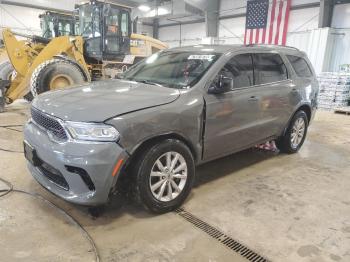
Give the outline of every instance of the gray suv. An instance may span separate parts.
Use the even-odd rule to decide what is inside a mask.
[[[30,172],[39,183],[54,194],[68,201],[85,205],[99,205],[107,202],[111,195],[122,188],[129,186],[136,200],[153,212],[167,212],[181,205],[190,192],[195,176],[195,166],[274,139],[281,152],[296,153],[303,144],[308,126],[316,111],[318,86],[312,66],[304,53],[294,48],[270,46],[197,46],[176,48],[159,52],[132,67],[118,79],[91,83],[67,90],[60,90],[43,94],[32,101],[31,118],[24,129],[24,146]]]

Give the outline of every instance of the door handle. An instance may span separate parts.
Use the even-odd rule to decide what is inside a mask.
[[[255,96],[252,96],[247,100],[253,102],[255,101],[258,101],[259,99],[259,98]]]
[[[295,88],[294,87],[291,91],[293,92],[291,93],[298,93],[298,90]]]

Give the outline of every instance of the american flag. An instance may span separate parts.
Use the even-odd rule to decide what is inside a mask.
[[[268,0],[248,0],[247,4],[246,21],[246,26],[244,40],[244,44],[266,44],[285,45],[287,33],[289,16],[291,3],[292,0],[271,0],[271,2]]]

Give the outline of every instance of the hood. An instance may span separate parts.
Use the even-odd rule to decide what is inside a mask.
[[[173,102],[179,97],[180,91],[176,89],[122,80],[108,80],[95,82],[69,89],[47,92],[39,96],[33,101],[32,105],[36,108],[50,115],[55,116],[63,120],[87,122],[102,122],[110,118],[130,112],[166,104]]]

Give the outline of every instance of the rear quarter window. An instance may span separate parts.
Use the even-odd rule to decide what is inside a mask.
[[[288,79],[287,70],[285,65],[282,59],[279,54],[271,53],[253,53],[254,72],[255,80],[255,84],[266,84],[281,81]]]
[[[305,59],[301,57],[291,55],[287,55],[287,58],[291,64],[297,76],[302,77],[312,77],[313,75],[311,70]]]

